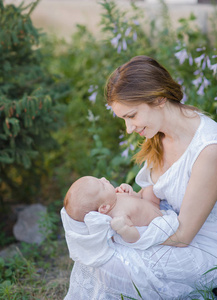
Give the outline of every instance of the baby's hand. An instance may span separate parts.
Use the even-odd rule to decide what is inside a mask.
[[[118,230],[119,232],[126,224],[124,216],[119,216],[121,217],[114,217],[111,221],[111,226],[113,230],[115,230],[118,234]]]
[[[115,188],[115,192],[118,193],[129,193],[131,195],[134,193],[133,188],[128,184],[124,183],[122,184],[118,187]]]

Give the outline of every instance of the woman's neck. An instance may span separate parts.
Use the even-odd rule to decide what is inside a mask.
[[[169,142],[180,141],[185,141],[187,142],[192,139],[200,123],[200,118],[198,114],[194,111],[189,109],[184,108],[180,108],[179,106],[174,105],[169,102],[168,101],[166,106],[165,104],[164,111],[164,123],[162,126],[162,132],[164,133],[164,137],[163,139]]]

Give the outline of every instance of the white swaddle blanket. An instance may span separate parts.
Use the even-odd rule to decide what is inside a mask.
[[[157,245],[162,243],[177,230],[179,224],[178,221],[177,215],[173,210],[162,211],[163,215],[156,218],[147,226],[137,227],[140,233],[140,239],[134,243],[126,243],[110,226],[111,217],[97,212],[90,212],[85,217],[84,222],[79,222],[74,220],[67,214],[65,209],[61,208],[61,216],[63,225],[65,232],[65,237],[69,251],[69,255],[72,260],[77,261],[85,265],[97,267],[105,263],[114,255],[116,246],[118,243],[136,249],[145,250],[152,246]]]

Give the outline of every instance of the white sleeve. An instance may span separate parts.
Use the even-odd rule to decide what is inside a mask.
[[[101,214],[97,212],[92,212],[88,213],[85,217],[84,222],[80,222],[76,221],[69,217],[64,208],[62,208],[61,212],[61,216],[63,225],[65,232],[65,236],[69,252],[70,258],[83,264],[95,267],[97,267],[107,262],[113,255],[115,250],[113,248],[112,236],[115,234],[110,225],[111,217]]]
[[[136,176],[135,181],[141,188],[144,188],[150,185],[153,185],[153,183],[151,179],[150,173],[150,169],[147,168],[147,163],[146,161],[143,167],[142,167]]]

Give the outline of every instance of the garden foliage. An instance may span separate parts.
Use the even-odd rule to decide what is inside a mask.
[[[60,119],[62,108],[58,101],[63,95],[64,90],[57,77],[51,75],[42,64],[45,59],[40,48],[39,42],[41,34],[32,24],[30,16],[38,1],[29,4],[28,6],[24,7],[23,3],[17,7],[14,4],[6,5],[0,0],[0,175],[1,193],[6,188],[17,192],[17,188],[21,188],[23,179],[22,175],[23,169],[29,169],[33,160],[46,149],[54,148],[54,141],[50,134],[52,130],[57,130]]]
[[[60,150],[47,157],[47,161],[50,166],[58,162],[59,167],[55,168],[62,186],[69,184],[78,176],[86,175],[105,176],[115,184],[119,184],[124,181],[134,184],[134,178],[139,166],[135,166],[131,159],[133,154],[137,151],[140,140],[136,135],[126,135],[124,122],[115,117],[106,105],[104,94],[104,89],[107,79],[113,70],[136,55],[146,55],[155,58],[169,70],[174,78],[183,86],[184,97],[182,101],[187,104],[194,105],[207,112],[216,120],[217,96],[217,65],[216,36],[217,32],[213,13],[212,25],[213,31],[208,35],[202,32],[198,26],[195,16],[191,13],[185,18],[180,19],[176,30],[172,24],[167,6],[163,1],[159,1],[160,9],[158,14],[151,19],[148,13],[133,4],[130,10],[125,10],[118,6],[118,2],[105,0],[98,2],[102,9],[101,25],[101,34],[96,37],[83,25],[77,25],[77,31],[72,37],[70,42],[59,41],[55,39],[47,42],[48,49],[56,49],[50,62],[50,70],[54,71],[71,80],[72,92],[67,102],[68,110],[66,116],[66,127],[54,134],[61,145]],[[66,173],[71,174],[64,183]]]
[[[207,35],[198,27],[196,17],[192,14],[180,20],[176,29],[172,24],[168,9],[163,0],[159,0],[159,10],[154,17],[134,4],[128,9],[120,8],[115,1],[103,0],[98,3],[102,9],[100,29],[100,35],[96,36],[80,23],[70,41],[61,40],[56,37],[42,37],[31,23],[30,14],[35,4],[30,4],[28,13],[24,13],[24,7],[7,6],[1,5],[1,37],[2,42],[0,47],[2,64],[0,80],[0,108],[1,123],[0,146],[0,161],[1,175],[8,184],[21,181],[19,167],[28,167],[33,163],[32,171],[40,173],[41,168],[45,169],[49,177],[44,177],[42,190],[46,188],[51,178],[55,180],[55,188],[59,187],[64,193],[72,181],[83,175],[106,176],[115,186],[124,181],[134,185],[134,178],[140,166],[135,165],[132,160],[132,156],[137,151],[141,138],[136,135],[126,135],[124,122],[115,117],[105,101],[104,90],[108,77],[115,68],[137,55],[147,55],[156,59],[166,67],[177,81],[182,84],[184,94],[183,103],[194,105],[207,112],[216,120],[217,98],[216,78],[217,74],[217,56],[215,8],[213,9],[212,30]],[[59,109],[64,102],[67,108],[62,119],[66,125],[54,131],[59,117]],[[63,93],[69,88],[58,90],[60,79],[69,85],[70,92],[68,96]],[[57,150],[50,141],[50,132],[59,146]],[[28,177],[29,172],[22,171],[24,178]],[[45,161],[40,160],[42,153]],[[36,157],[39,150],[41,155]],[[58,74],[58,78],[51,75]],[[27,182],[34,177],[30,176]],[[39,49],[39,37],[41,43]]]

